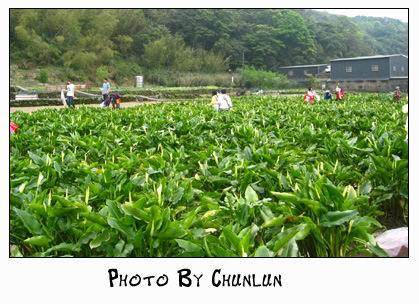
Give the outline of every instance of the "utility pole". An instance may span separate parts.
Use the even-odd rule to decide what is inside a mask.
[[[242,67],[244,67],[244,50],[242,53]]]

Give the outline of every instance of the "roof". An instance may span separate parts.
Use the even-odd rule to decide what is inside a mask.
[[[357,57],[347,58],[341,58],[330,60],[331,62],[340,61],[358,60],[372,59],[385,58],[400,56],[402,56],[406,58],[409,58],[405,55],[401,54],[394,54],[390,55],[384,55],[366,56]]]
[[[313,67],[326,66],[329,64],[315,64],[313,65],[301,65],[291,66],[287,66],[279,67],[280,69],[283,68],[300,68]]]

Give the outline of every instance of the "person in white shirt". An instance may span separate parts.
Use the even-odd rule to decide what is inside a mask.
[[[105,78],[101,89],[102,93],[102,101],[105,101],[107,99],[110,92],[110,84],[108,79],[106,78]]]
[[[69,80],[68,82],[67,80],[66,95],[66,102],[69,108],[70,107],[75,107],[74,102],[75,91],[75,87],[73,83]]]
[[[222,89],[220,93],[217,98],[218,110],[227,111],[231,109],[233,107],[231,99],[229,95],[227,95],[227,93],[226,89]]]

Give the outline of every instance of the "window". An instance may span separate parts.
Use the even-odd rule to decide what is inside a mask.
[[[293,76],[293,70],[290,70],[288,73],[289,76]]]
[[[371,71],[375,72],[378,71],[379,71],[379,66],[377,65],[371,65]]]
[[[396,70],[396,66],[393,66],[393,72],[397,71]]]
[[[404,67],[402,65],[401,70],[403,73],[404,71]]]
[[[347,73],[351,73],[352,71],[352,66],[346,66],[345,70],[346,70]]]

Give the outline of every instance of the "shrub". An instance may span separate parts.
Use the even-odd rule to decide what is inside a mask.
[[[282,88],[289,87],[290,83],[287,78],[287,77],[281,74],[275,73],[270,71],[258,70],[252,67],[247,66],[240,70],[239,86],[248,88],[252,88],[256,87],[261,88],[266,88],[270,89],[275,88]]]
[[[48,71],[45,69],[41,69],[38,74],[37,79],[39,82],[44,83],[44,84],[48,82]]]
[[[107,66],[102,66],[104,65],[100,66],[96,69],[96,76],[97,80],[103,80],[104,78],[108,78],[110,74],[109,69]]]

